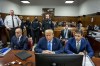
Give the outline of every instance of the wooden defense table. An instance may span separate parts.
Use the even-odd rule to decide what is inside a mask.
[[[95,57],[98,57],[99,56],[100,48],[100,39],[99,41],[94,38],[90,36],[87,36],[87,38],[89,41],[94,51],[95,55]]]
[[[25,60],[24,61],[15,56],[16,53],[21,51],[19,50],[11,50],[11,51],[4,56],[5,57],[0,57],[0,66],[6,66],[4,65],[10,62],[15,61],[16,61],[16,60],[20,62],[23,62],[21,63],[25,65],[27,62],[33,62],[33,66],[35,66],[35,55],[33,51],[26,51],[31,54],[32,54],[32,56]],[[100,66],[100,58],[92,58],[93,61],[96,66]],[[22,66],[17,64],[15,65],[10,65],[13,66]],[[29,64],[28,66],[30,66]],[[42,65],[41,64],[41,66],[42,66]]]

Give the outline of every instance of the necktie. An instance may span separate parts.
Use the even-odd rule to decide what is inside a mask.
[[[78,52],[80,48],[80,45],[78,41],[77,43],[77,47],[76,45],[77,51]]]
[[[65,32],[64,36],[66,37],[66,29]]]
[[[13,29],[15,27],[14,24],[13,15],[12,17]]]
[[[48,50],[52,51],[50,50],[52,50],[51,47],[51,42],[49,40],[48,45]]]
[[[67,30],[65,30],[65,36],[64,34],[65,38],[69,38],[67,36]]]

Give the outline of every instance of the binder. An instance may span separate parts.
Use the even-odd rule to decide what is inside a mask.
[[[24,50],[22,50],[22,51],[15,54],[16,56],[22,60],[26,60],[28,58],[32,56],[31,54]]]
[[[12,48],[3,48],[1,49],[0,50],[0,57],[2,57],[6,55],[11,49]]]

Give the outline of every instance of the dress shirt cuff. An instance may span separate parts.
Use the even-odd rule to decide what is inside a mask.
[[[52,54],[55,54],[54,50],[53,52],[52,50]]]

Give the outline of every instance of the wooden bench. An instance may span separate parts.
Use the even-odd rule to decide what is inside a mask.
[[[58,27],[54,29],[54,35],[55,37],[59,37],[61,32],[62,29],[63,31],[64,27]],[[82,35],[86,36],[87,35],[87,31],[86,27],[83,27],[81,28],[84,34]],[[67,29],[72,30],[70,31],[74,34],[76,29],[78,28],[74,27],[70,27]]]

